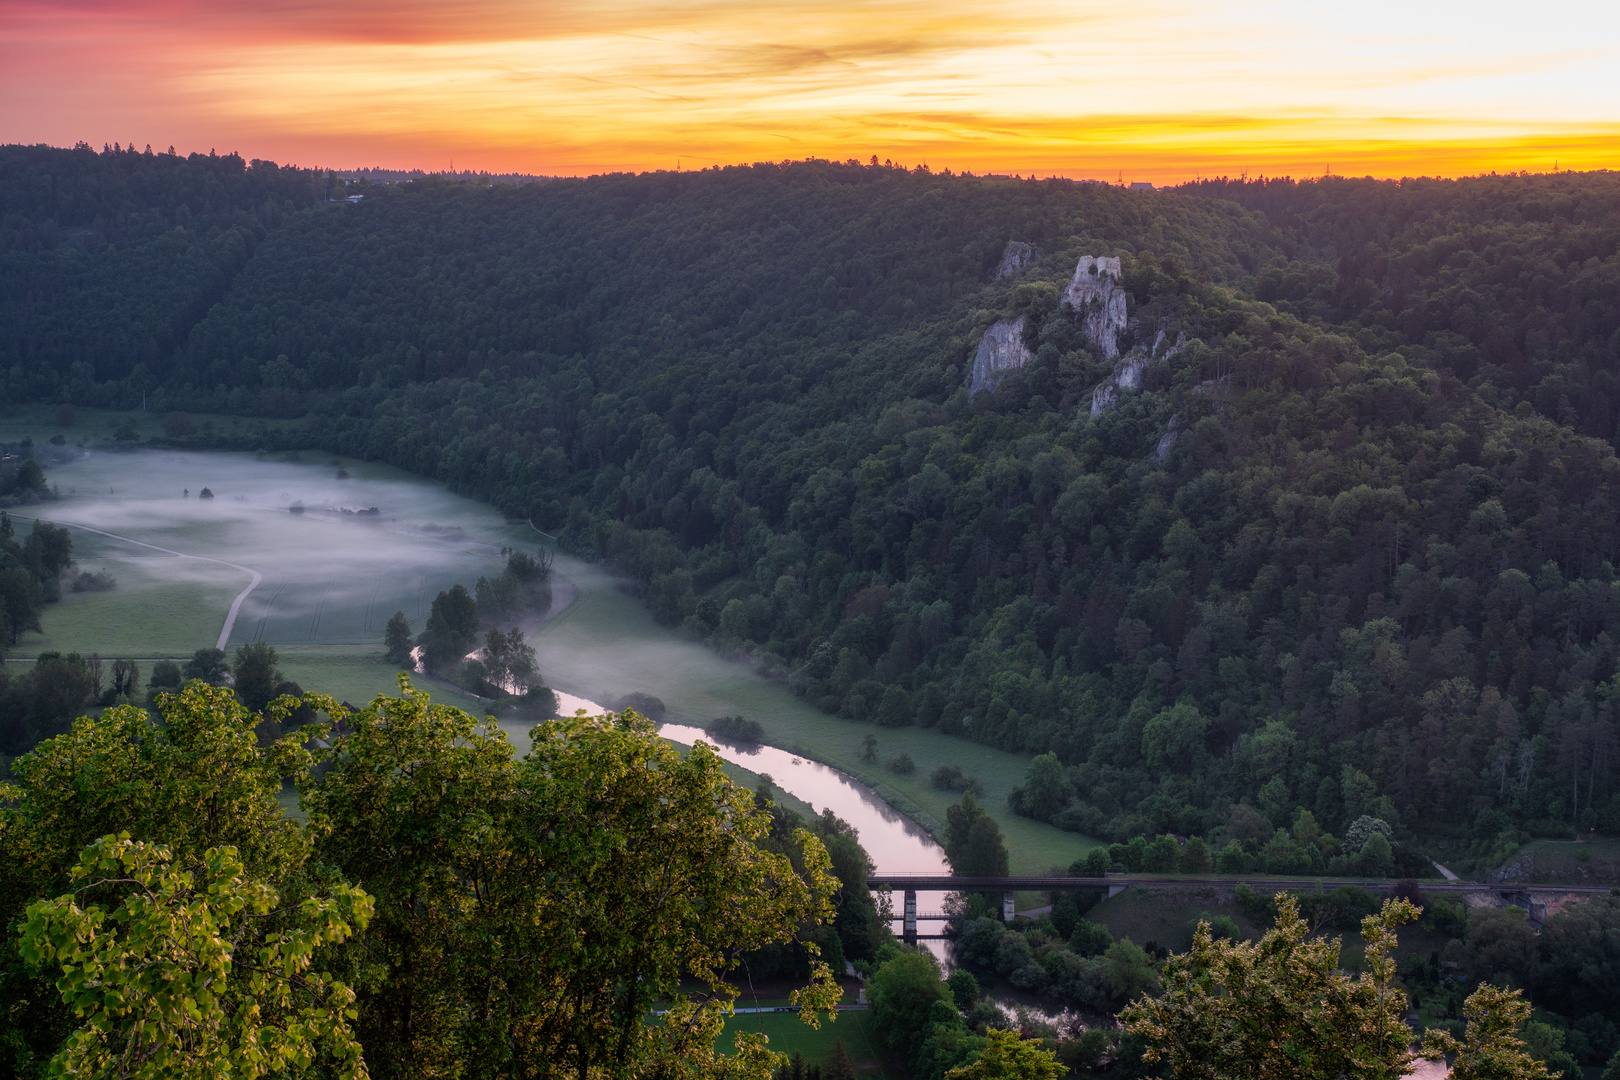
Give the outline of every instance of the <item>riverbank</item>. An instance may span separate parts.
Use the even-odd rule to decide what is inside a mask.
[[[961,795],[932,788],[928,777],[939,765],[954,765],[977,777],[985,790],[981,802],[1002,827],[1014,873],[1037,874],[1072,863],[1099,842],[1012,814],[1006,804],[1007,793],[1022,782],[1030,759],[920,728],[887,729],[826,715],[781,685],[659,625],[608,569],[558,552],[553,572],[578,590],[573,603],[527,631],[549,685],[594,701],[611,702],[631,692],[647,692],[665,701],[669,722],[700,726],[719,716],[740,714],[760,723],[766,744],[828,765],[869,786],[879,797],[938,837],[947,810]],[[903,753],[911,759],[914,771],[906,775],[883,766]],[[876,762],[863,761],[862,742],[869,734],[877,740]]]

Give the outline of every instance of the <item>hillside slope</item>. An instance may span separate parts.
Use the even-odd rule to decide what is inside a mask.
[[[1602,424],[1502,392],[1490,365],[1460,366],[1426,323],[1384,325],[1346,248],[1378,237],[1394,266],[1428,266],[1460,288],[1508,257],[1418,256],[1442,227],[1391,229],[1402,213],[1311,186],[1160,193],[813,162],[497,188],[423,182],[289,215],[270,231],[180,345],[151,365],[157,407],[312,413],[308,440],[442,478],[633,572],[656,616],[777,672],[821,708],[881,724],[921,724],[1011,750],[1055,752],[1067,771],[1024,802],[1026,812],[1095,834],[1201,833],[1239,840],[1253,852],[1306,809],[1335,833],[1365,814],[1389,820],[1403,837],[1464,840],[1481,860],[1527,831],[1620,826],[1613,707],[1620,595],[1613,566],[1620,476]],[[1604,211],[1620,198],[1615,177],[1496,178],[1450,189],[1479,223],[1545,206],[1527,228],[1588,237],[1557,255],[1569,280],[1598,280],[1614,262]],[[1119,256],[1128,318],[1113,360],[1059,300],[1082,255]],[[1591,388],[1615,373],[1607,311],[1588,292],[1549,293],[1521,274],[1523,296],[1570,311],[1560,348],[1584,360]],[[971,400],[964,385],[986,327],[1022,317],[1029,362]],[[128,403],[134,385],[122,375],[51,391]],[[1418,267],[1402,311],[1449,304]],[[1032,244],[1040,259],[997,278],[1008,240]],[[5,385],[15,400],[48,383],[43,360]],[[1433,194],[1412,184],[1372,193],[1397,203]],[[1311,862],[1309,851],[1271,845],[1269,859]]]

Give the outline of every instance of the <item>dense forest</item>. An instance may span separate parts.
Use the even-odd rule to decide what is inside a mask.
[[[1447,841],[1452,862],[1487,864],[1531,834],[1620,828],[1615,707],[1620,588],[1616,573],[1619,180],[1606,173],[1451,180],[1209,183],[1163,192],[814,161],[508,186],[430,180],[368,188],[360,203],[328,203],[325,177],[237,159],[12,147],[0,152],[4,309],[14,325],[4,399],[312,417],[286,438],[393,464],[442,480],[633,574],[656,617],[778,676],[825,710],[879,724],[924,726],[1057,762],[1022,811],[1110,840],[1192,833],[1254,859],[1308,815],[1330,843],[1298,842],[1278,859],[1329,858],[1362,818],[1388,827],[1398,852]],[[1059,299],[1081,255],[1119,256],[1129,319],[1113,358]],[[1020,317],[1029,361],[985,393],[964,388],[982,332],[999,319]],[[1030,244],[1034,260],[997,276],[1008,240]]]

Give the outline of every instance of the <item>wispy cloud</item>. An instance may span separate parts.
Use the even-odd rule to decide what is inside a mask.
[[[55,3],[0,1],[0,138],[62,142],[123,139],[227,148],[309,164],[443,165],[569,173],[673,166],[677,159],[742,160],[781,156],[894,156],[942,167],[1079,174],[1127,169],[1139,178],[1164,179],[1237,167],[1277,171],[1315,160],[1363,171],[1403,173],[1546,166],[1525,156],[1562,149],[1565,165],[1620,165],[1612,118],[1620,116],[1620,15],[1610,6],[1566,4],[1543,20],[1502,19],[1493,0],[1459,23],[1453,4],[1368,0],[1354,9],[1256,0],[1218,6],[1167,0],[1125,3],[1066,0],[1018,8],[976,0],[879,0],[873,3],[606,2],[379,2],[279,0],[227,5],[181,0]]]

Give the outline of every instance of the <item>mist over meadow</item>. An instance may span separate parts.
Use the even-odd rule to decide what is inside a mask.
[[[477,576],[500,571],[500,549],[521,536],[492,511],[436,485],[386,470],[350,464],[355,474],[340,480],[325,456],[310,455],[298,462],[259,460],[250,455],[140,450],[126,453],[97,453],[53,471],[53,479],[66,497],[43,515],[188,554],[241,564],[265,575],[240,612],[231,642],[380,642],[384,621],[398,609],[420,626],[434,595],[458,582],[470,586]],[[178,582],[218,576],[216,567],[101,538],[86,537],[91,548],[114,559],[138,559],[145,574]]]

